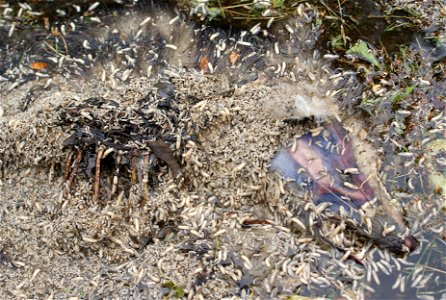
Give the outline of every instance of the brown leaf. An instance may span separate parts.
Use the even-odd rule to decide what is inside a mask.
[[[161,140],[150,142],[148,144],[154,155],[159,159],[166,163],[169,167],[172,172],[173,176],[176,177],[180,174],[181,174],[181,170],[179,165],[176,160],[168,144]]]
[[[199,69],[204,72],[208,72],[208,65],[209,61],[207,56],[203,55],[205,56],[200,56],[199,63]]]
[[[60,33],[57,27],[52,27],[51,30],[51,34],[56,37],[61,35],[60,34]]]
[[[48,64],[45,62],[40,61],[36,61],[31,63],[31,67],[33,70],[37,70],[37,71],[41,70],[45,68],[47,68]]]
[[[239,56],[239,54],[237,52],[233,51],[232,50],[229,56],[229,60],[232,65],[235,64]]]

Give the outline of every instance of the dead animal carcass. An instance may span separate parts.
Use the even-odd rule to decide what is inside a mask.
[[[271,163],[270,170],[280,174],[287,182],[287,186],[290,193],[285,201],[290,211],[294,217],[307,219],[312,231],[316,227],[317,235],[342,249],[354,244],[344,236],[344,230],[349,229],[385,248],[397,253],[412,251],[418,246],[418,241],[412,236],[408,234],[408,230],[401,216],[389,201],[371,186],[368,181],[374,180],[373,176],[368,177],[359,170],[355,157],[351,139],[339,122],[335,121],[329,121],[323,126],[296,139],[291,147],[282,149],[277,153]],[[304,198],[310,201],[299,201]]]

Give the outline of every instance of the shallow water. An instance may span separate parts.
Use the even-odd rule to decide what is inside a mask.
[[[378,149],[384,149],[380,156],[384,161],[379,174],[389,192],[407,211],[409,227],[421,242],[421,246],[406,258],[398,258],[374,247],[365,256],[365,268],[350,260],[338,262],[345,254],[320,245],[300,234],[293,235],[288,232],[272,231],[276,227],[266,224],[257,224],[266,235],[256,232],[252,235],[241,230],[222,235],[222,239],[227,241],[226,249],[212,243],[213,239],[202,244],[183,245],[182,251],[204,256],[213,246],[229,259],[210,257],[229,270],[226,280],[236,282],[223,288],[223,295],[247,298],[251,292],[260,297],[266,297],[275,291],[276,295],[291,295],[336,297],[340,295],[355,297],[352,291],[362,290],[355,286],[363,282],[374,291],[365,289],[364,297],[369,299],[427,297],[439,298],[446,293],[445,268],[444,216],[440,194],[435,194],[429,183],[427,164],[433,158],[425,153],[427,142],[423,143],[424,138],[437,139],[444,138],[444,120],[439,116],[444,105],[444,96],[436,95],[436,90],[441,90],[441,83],[437,83],[424,99],[426,105],[418,111],[414,110],[418,99],[414,97],[405,98],[400,105],[412,112],[411,116],[399,116],[391,109],[383,108],[377,120],[387,119],[390,129],[385,130],[370,117],[365,117],[365,123],[371,124],[366,133]],[[6,118],[21,110],[32,108],[33,97],[38,98],[48,79],[57,74],[61,74],[75,81],[78,76],[85,78],[100,78],[105,70],[108,87],[125,85],[127,78],[134,76],[146,76],[149,69],[155,74],[164,72],[169,64],[190,68],[197,68],[209,73],[226,74],[230,83],[221,86],[237,87],[256,80],[261,72],[282,78],[299,80],[324,73],[323,62],[317,52],[312,52],[316,34],[304,30],[297,32],[301,24],[295,28],[296,34],[289,38],[298,40],[288,44],[281,39],[280,54],[264,58],[269,51],[274,52],[274,39],[263,39],[249,34],[242,40],[254,46],[234,48],[242,60],[237,68],[226,58],[233,53],[226,53],[223,59],[219,58],[214,49],[222,43],[218,40],[210,41],[203,38],[218,33],[229,40],[228,44],[235,45],[243,33],[218,29],[194,27],[189,22],[182,22],[177,33],[163,32],[161,27],[153,27],[140,34],[139,41],[137,27],[153,12],[145,11],[137,7],[124,9],[116,8],[95,10],[102,22],[73,20],[77,27],[65,40],[70,50],[70,56],[81,60],[70,60],[60,63],[64,41],[60,36],[51,36],[39,25],[32,25],[36,33],[30,36],[27,27],[18,26],[10,38],[6,37],[11,28],[9,21],[2,25],[1,32],[5,42],[0,44],[1,76],[12,83],[13,89],[9,94],[32,81],[39,84],[30,86],[31,100],[19,99],[20,104],[2,103]],[[312,281],[306,278],[310,283],[306,284],[291,276],[281,275],[275,277],[273,269],[289,268],[291,273],[299,268],[299,264],[308,260],[308,273],[315,274],[322,273],[331,283]],[[263,265],[263,257],[255,259],[265,241],[271,243],[270,248],[265,250],[271,257],[271,269]],[[165,18],[158,22],[164,26],[174,19],[176,14],[165,6],[156,6],[156,11],[165,13]],[[328,89],[322,84],[315,84],[295,92],[322,94]],[[193,29],[197,30],[198,45],[189,53],[184,45],[191,45],[183,38],[192,36]],[[30,70],[27,66],[34,61],[44,61],[49,64],[47,70]],[[417,159],[413,159],[416,166],[408,164],[412,158],[399,152],[413,152]],[[359,107],[352,107],[354,118],[363,118]],[[172,43],[178,50],[172,54],[172,48],[165,47],[170,34]],[[160,90],[169,96],[170,85],[160,85]],[[404,277],[405,287],[394,284],[400,275]],[[225,211],[228,215],[237,214],[235,206]],[[190,215],[208,217],[210,213],[194,212]],[[113,24],[120,28],[119,34],[112,34]],[[414,126],[407,126],[411,122],[422,125],[423,131]],[[198,268],[194,261],[182,268]],[[169,293],[164,286],[158,289],[160,294]],[[295,60],[295,53],[306,53],[300,56],[300,61]],[[204,273],[200,278],[212,278],[211,274]],[[185,239],[200,243],[184,233]],[[245,257],[258,266],[250,267]],[[250,240],[253,250],[244,248]],[[213,70],[206,64],[202,64],[205,56]],[[408,131],[401,130],[401,123],[408,127]],[[332,273],[324,273],[324,268],[333,269]],[[358,275],[356,279],[350,278],[348,273]],[[89,40],[90,49],[82,45]],[[219,94],[227,92],[216,88]],[[42,42],[49,42],[53,49]],[[423,156],[426,163],[419,163]],[[279,35],[287,32],[283,28]],[[128,75],[125,70],[133,70]],[[303,127],[311,127],[310,122]],[[218,268],[211,273],[219,273]],[[276,91],[279,97],[284,94]],[[388,264],[379,262],[384,259]],[[110,74],[117,74],[116,79]]]

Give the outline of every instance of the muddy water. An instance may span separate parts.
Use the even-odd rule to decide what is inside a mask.
[[[414,77],[425,78],[428,85],[416,85],[416,92],[403,100],[398,107],[391,103],[382,103],[373,112],[370,121],[375,142],[383,151],[381,177],[388,190],[406,209],[408,222],[421,242],[420,248],[407,257],[408,265],[400,270],[399,266],[389,274],[380,271],[379,281],[371,280],[374,291],[367,294],[367,298],[385,299],[392,298],[396,299],[415,298],[435,299],[443,297],[446,290],[445,256],[446,250],[444,231],[445,212],[444,208],[445,194],[444,189],[445,167],[428,163],[426,167],[422,162],[441,159],[444,155],[445,135],[445,117],[442,112],[446,108],[444,95],[439,91],[445,87],[444,75],[437,77],[435,69],[444,62],[444,43],[434,43],[430,32],[415,32],[413,15],[409,15],[409,10],[396,11],[391,18],[386,18],[381,6],[371,1],[361,2],[352,1],[342,6],[344,18],[354,22],[345,27],[346,35],[354,40],[361,39],[370,43],[371,47],[384,47],[389,53],[390,57],[395,57],[400,49],[407,47],[410,53],[424,58],[419,60],[420,67],[409,73],[399,68],[393,69],[394,78],[406,75],[409,79]],[[347,107],[355,107],[357,94],[351,93],[352,98],[341,99]],[[435,279],[426,281],[426,285],[418,286],[424,275]],[[384,258],[374,252],[370,258],[376,262]],[[441,145],[442,151],[432,151],[431,143]],[[333,33],[339,32],[339,26],[334,25],[327,29]],[[434,167],[432,171],[439,182],[433,183],[429,166]],[[331,42],[326,39],[335,35],[325,35],[321,47]],[[336,12],[336,2],[327,2]],[[413,60],[413,56],[401,58],[408,61]],[[406,282],[403,289],[401,281]],[[432,114],[433,119],[427,115]]]
[[[64,92],[74,99],[83,100],[86,95],[104,94],[117,99],[124,93],[122,85],[139,91],[123,96],[133,106],[132,98],[143,99],[144,89],[138,90],[138,85],[152,84],[151,80],[136,83],[131,77],[156,77],[171,70],[168,65],[200,70],[206,74],[215,73],[220,80],[212,84],[203,79],[203,86],[189,84],[179,74],[177,83],[164,79],[152,85],[166,98],[176,93],[196,97],[197,103],[210,102],[209,115],[197,118],[207,126],[220,116],[220,112],[212,115],[212,109],[219,110],[219,105],[232,110],[235,105],[224,96],[229,90],[242,88],[244,93],[268,91],[269,97],[259,98],[265,110],[255,111],[260,114],[270,111],[267,127],[272,126],[271,131],[281,129],[281,138],[270,137],[274,149],[259,142],[259,148],[266,147],[269,156],[293,139],[293,130],[302,134],[313,127],[313,121],[304,121],[296,127],[271,125],[275,120],[290,119],[294,122],[302,117],[283,105],[282,99],[298,94],[319,104],[324,102],[337,107],[339,103],[325,93],[335,85],[327,80],[332,73],[313,46],[317,43],[316,36],[301,19],[293,20],[293,35],[282,25],[275,28],[276,39],[194,25],[176,19],[176,13],[168,7],[156,5],[145,11],[142,7],[95,9],[81,18],[77,15],[71,21],[75,28],[66,23],[67,34],[49,34],[41,25],[17,26],[13,32],[9,21],[2,24],[1,65],[3,85],[1,108],[5,123],[14,121],[14,114],[39,113],[32,105],[42,105],[42,99],[52,99],[51,106],[64,101]],[[163,273],[162,278],[169,278],[179,267],[198,275],[193,282],[213,291],[207,297],[232,296],[247,298],[252,294],[261,298],[289,295],[336,297],[340,295],[353,298],[364,296],[369,299],[396,298],[438,298],[445,293],[445,269],[444,215],[442,199],[429,183],[428,167],[441,168],[441,153],[428,153],[429,142],[444,139],[444,120],[441,116],[445,98],[434,92],[443,85],[438,82],[427,95],[421,92],[404,100],[401,106],[408,111],[421,108],[408,117],[383,108],[383,114],[376,119],[390,121],[383,126],[364,114],[358,107],[353,107],[351,114],[341,114],[346,124],[359,124],[353,136],[358,142],[374,146],[371,158],[377,159],[379,177],[396,203],[406,210],[408,226],[421,243],[420,247],[408,256],[400,257],[371,245],[354,249],[369,249],[363,253],[364,267],[348,259],[341,262],[344,253],[300,233],[290,233],[285,230],[271,231],[271,225],[262,224],[262,218],[271,218],[268,214],[249,213],[248,202],[240,207],[233,205],[223,210],[226,215],[236,214],[238,209],[249,216],[245,232],[234,225],[224,227],[227,232],[211,246],[220,251],[213,257],[221,266],[209,272],[197,271],[201,265],[189,257],[184,258],[184,265],[172,263],[171,273]],[[181,296],[181,289],[176,286],[186,283],[184,275],[171,284],[153,285],[157,280],[145,275],[149,271],[145,270],[138,285],[142,291],[146,283],[161,295],[171,293]],[[209,244],[188,238],[172,261],[188,251],[191,256],[206,257]],[[3,179],[9,188],[15,186],[13,166],[22,171],[23,167],[7,149],[8,156],[3,157]],[[170,219],[172,230],[164,244],[158,245],[163,253],[187,234],[176,228],[175,217]],[[327,267],[323,281],[313,281],[306,277],[282,275],[281,271],[298,274],[300,265],[312,275]],[[42,159],[39,167],[62,177],[63,155],[58,156],[58,165],[50,167],[51,156],[47,154],[48,160]],[[83,289],[54,290],[61,297],[69,295],[82,297],[91,292],[85,284]],[[245,132],[243,122],[260,122],[260,118],[250,119],[247,113],[239,121],[237,130],[247,135],[257,132],[255,127]],[[35,273],[8,277],[8,285],[20,290],[20,283]],[[47,96],[57,89],[50,79],[61,73],[65,80],[53,79],[57,83],[62,82],[68,87],[60,88],[56,99]],[[213,273],[228,281],[219,289],[208,286],[206,282],[214,280]],[[104,262],[98,259],[105,250],[86,252],[97,265]],[[303,117],[326,118],[326,109],[307,113]],[[56,249],[62,255],[77,251],[68,243]],[[21,193],[43,197],[31,183]],[[181,91],[182,80],[190,86],[204,89],[198,92]],[[134,259],[122,256],[112,266],[117,268]],[[101,284],[119,287],[125,276]],[[81,77],[98,85],[76,87]],[[3,252],[19,261],[8,249],[8,243],[2,241]],[[223,125],[219,124],[205,132],[212,137]],[[211,103],[214,94],[224,98],[221,103]],[[249,144],[248,135],[232,143]],[[46,68],[30,67],[34,62],[45,62]],[[226,206],[209,197],[210,206]],[[230,197],[234,191],[225,190],[218,197]],[[203,138],[203,142],[218,149],[219,145]],[[187,287],[197,294],[206,293],[198,288]],[[232,155],[244,157],[235,146]],[[425,106],[417,108],[416,103],[421,103],[416,96],[421,97]],[[57,187],[47,191],[53,199]],[[421,124],[423,131],[410,123]],[[140,259],[152,253],[143,252]],[[127,277],[134,271],[130,265]],[[262,263],[269,256],[269,265]],[[343,89],[354,88],[347,83]],[[348,98],[341,101],[350,105]],[[44,147],[36,150],[46,153]],[[11,146],[18,141],[8,141]],[[261,256],[263,250],[268,256]],[[201,92],[212,97],[204,97]]]

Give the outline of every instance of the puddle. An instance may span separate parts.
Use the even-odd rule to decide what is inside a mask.
[[[389,274],[379,271],[379,284],[372,277],[370,286],[374,289],[374,293],[366,293],[366,299],[405,299],[409,298],[426,299],[439,299],[444,298],[446,291],[446,275],[444,271],[445,265],[445,260],[446,242],[435,233],[427,231],[423,235],[420,248],[414,253],[409,256],[406,262],[396,261],[392,259],[392,270]],[[386,269],[381,263],[386,258],[374,252],[373,259],[379,265],[377,270]]]
[[[413,21],[416,17],[408,12],[402,11],[394,11],[390,17],[386,15],[382,6],[376,1],[366,0],[368,1],[346,1],[341,4],[342,10],[340,14],[339,1],[332,1],[322,2],[329,10],[329,14],[334,21],[332,22],[323,23],[326,28],[319,45],[324,48],[330,43],[332,47],[347,50],[346,45],[343,45],[343,33],[348,39],[348,44],[353,44],[359,39],[364,40],[378,47],[384,47],[390,53],[396,51],[400,45],[407,45],[414,40],[415,30],[415,26]],[[341,23],[344,23],[342,30]]]

